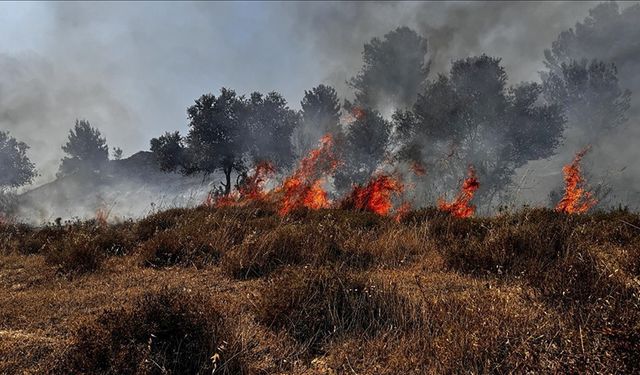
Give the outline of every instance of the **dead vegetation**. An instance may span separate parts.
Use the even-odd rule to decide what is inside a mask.
[[[282,219],[269,204],[242,207],[178,209],[158,213],[140,221],[104,226],[94,222],[55,224],[39,228],[5,223],[0,229],[0,373],[295,373],[421,374],[425,373],[634,372],[640,371],[640,216],[623,210],[585,215],[568,215],[545,209],[529,209],[488,218],[459,219],[432,208],[411,212],[400,223],[371,213],[340,210],[297,211]]]

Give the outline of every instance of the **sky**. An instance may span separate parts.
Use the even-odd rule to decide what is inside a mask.
[[[52,179],[62,156],[60,148],[76,118],[87,119],[105,135],[110,146],[123,148],[126,156],[149,147],[149,140],[168,131],[186,131],[186,109],[200,95],[210,92],[217,93],[221,87],[231,87],[239,93],[279,91],[296,110],[305,90],[322,83],[333,85],[343,98],[352,95],[345,82],[358,72],[363,44],[400,26],[409,26],[428,38],[433,73],[445,71],[452,60],[482,53],[502,57],[511,82],[539,80],[538,72],[542,69],[543,52],[561,32],[583,19],[597,2],[421,2],[192,2],[0,2],[0,128],[32,146],[29,154],[38,167],[40,183]]]

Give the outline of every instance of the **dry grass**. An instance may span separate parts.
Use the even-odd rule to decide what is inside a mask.
[[[635,373],[640,369],[640,216],[624,211],[569,216],[542,209],[530,209],[491,218],[457,219],[433,209],[412,212],[400,223],[371,214],[340,210],[298,211],[284,219],[276,216],[272,207],[265,205],[239,208],[174,210],[158,213],[143,220],[104,227],[92,222],[44,226],[5,225],[0,228],[0,373],[208,373],[291,374],[334,373],[378,374],[571,372],[576,373]]]

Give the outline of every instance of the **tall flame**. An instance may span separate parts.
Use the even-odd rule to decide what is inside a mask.
[[[264,184],[268,178],[272,176],[275,172],[275,166],[270,162],[264,161],[256,164],[253,174],[247,176],[236,192],[233,192],[225,196],[215,196],[209,193],[202,204],[207,207],[223,207],[240,206],[249,202],[262,201],[267,200],[268,193],[264,191]]]
[[[266,198],[267,194],[264,190],[264,184],[268,178],[275,173],[275,167],[271,162],[263,161],[256,165],[254,173],[247,177],[239,189],[241,199],[244,199],[256,201],[261,201]]]
[[[571,164],[567,164],[563,168],[565,187],[564,195],[556,207],[556,211],[568,213],[584,213],[594,206],[597,202],[592,193],[588,191],[583,187],[585,182],[581,172],[580,163],[582,159],[591,147],[587,147],[577,153]]]
[[[480,185],[473,167],[469,165],[468,172],[468,176],[463,182],[462,189],[453,202],[446,202],[442,197],[438,201],[438,206],[440,210],[447,211],[457,217],[465,218],[470,217],[475,213],[476,206],[471,204],[470,203],[474,196]]]
[[[341,206],[344,208],[351,208],[357,210],[373,212],[385,216],[389,213],[392,207],[392,195],[402,193],[404,189],[403,184],[398,180],[388,175],[381,174],[372,178],[365,186],[359,185],[355,185],[351,193]]]
[[[108,209],[103,205],[102,205],[96,209],[95,218],[97,224],[100,226],[104,227],[108,225],[108,221],[110,213]]]
[[[330,204],[327,194],[322,185],[325,181],[326,177],[334,173],[339,163],[338,159],[334,152],[334,143],[333,138],[329,133],[320,139],[320,146],[310,151],[308,155],[301,160],[298,167],[291,176],[284,181],[280,190],[283,195],[278,213],[283,216],[295,209],[305,207],[311,209],[327,208]]]

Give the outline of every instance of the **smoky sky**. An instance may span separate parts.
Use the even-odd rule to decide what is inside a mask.
[[[543,69],[543,52],[560,33],[585,18],[595,2],[396,2],[392,3],[378,2],[228,2],[108,2],[102,3],[53,2],[49,3],[0,3],[0,128],[31,145],[30,156],[37,165],[42,183],[55,175],[61,154],[60,147],[76,118],[87,119],[104,133],[110,146],[122,147],[127,155],[148,148],[150,138],[172,130],[186,131],[186,108],[204,92],[217,92],[223,86],[233,88],[239,93],[279,91],[296,110],[305,90],[322,83],[335,86],[342,97],[351,97],[351,91],[344,82],[358,72],[364,43],[400,26],[409,26],[428,38],[432,72],[445,72],[452,60],[482,53],[501,57],[512,82],[539,80],[538,71]]]

